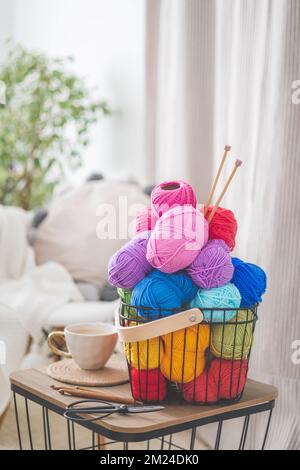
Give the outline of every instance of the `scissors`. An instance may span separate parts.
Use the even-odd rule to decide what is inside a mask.
[[[68,406],[64,413],[64,417],[68,419],[73,421],[86,422],[90,422],[105,418],[115,413],[124,414],[122,415],[132,414],[153,412],[162,410],[165,406],[155,405],[128,405],[124,404],[118,405],[114,405],[108,402],[97,400],[80,400],[72,403]],[[94,406],[89,406],[89,404],[94,404]],[[80,416],[82,415],[89,415],[87,416]],[[92,418],[91,415],[95,415]]]

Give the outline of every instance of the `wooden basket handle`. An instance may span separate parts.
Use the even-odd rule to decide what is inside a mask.
[[[146,340],[173,332],[182,329],[199,324],[203,321],[203,314],[198,308],[194,308],[157,320],[135,326],[131,326],[121,327],[119,320],[119,308],[117,308],[115,312],[115,323],[119,338],[123,342],[134,342]]]

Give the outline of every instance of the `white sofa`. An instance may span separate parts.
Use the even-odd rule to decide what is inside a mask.
[[[32,251],[27,242],[27,232],[28,218],[26,213],[16,208],[4,208],[0,206],[0,331],[1,353],[5,347],[5,359],[0,356],[0,416],[8,404],[10,394],[9,375],[14,370],[21,367],[28,348],[30,336],[34,338],[34,352],[30,360],[25,360],[25,365],[31,367],[42,363],[42,354],[37,353],[39,340],[43,338],[43,330],[49,331],[56,326],[62,327],[70,323],[86,321],[92,322],[94,321],[113,322],[114,312],[118,301],[108,302],[85,302],[68,272],[61,266],[53,262],[42,266],[35,266]]]
[[[5,305],[0,303],[0,341],[2,341],[5,348],[5,357],[0,357],[0,416],[4,411],[9,400],[10,395],[9,376],[12,371],[19,367],[24,356],[28,345],[28,334],[20,323],[13,310]]]

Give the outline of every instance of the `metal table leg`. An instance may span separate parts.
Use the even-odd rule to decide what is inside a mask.
[[[273,407],[269,412],[269,416],[268,418],[267,425],[264,438],[262,448],[262,450],[264,450],[268,435],[271,421],[273,411]]]

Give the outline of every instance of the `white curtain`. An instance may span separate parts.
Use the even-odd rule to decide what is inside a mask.
[[[300,365],[292,364],[292,341],[300,339],[300,275],[299,238],[300,216],[299,200],[300,186],[300,105],[292,101],[293,84],[300,76],[300,2],[295,0],[152,0],[147,2],[146,77],[146,145],[145,173],[149,180],[157,181],[174,178],[185,178],[195,185],[202,200],[207,196],[212,177],[219,163],[224,144],[232,144],[232,157],[228,160],[222,180],[223,185],[232,167],[235,157],[244,161],[222,204],[235,212],[239,225],[236,255],[262,266],[268,274],[268,290],[261,307],[252,357],[250,377],[277,385],[279,393],[267,446],[276,449],[300,449]],[[259,444],[264,429],[262,419],[253,418],[251,424],[246,446],[253,448]]]

